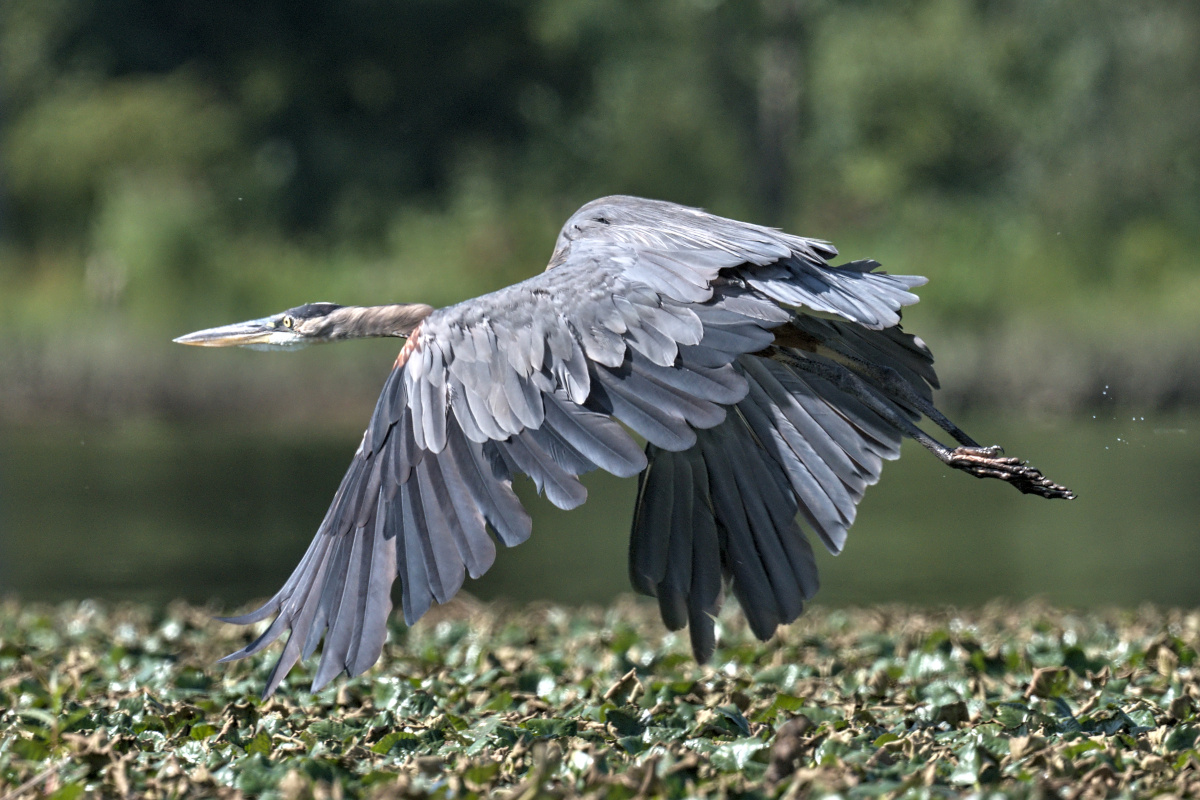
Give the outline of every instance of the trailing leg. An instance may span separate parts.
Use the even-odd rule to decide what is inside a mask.
[[[853,370],[848,366],[816,354],[810,355],[783,348],[774,348],[773,357],[792,367],[821,377],[862,402],[906,435],[914,439],[946,465],[980,478],[994,478],[1006,481],[1022,492],[1049,498],[1073,499],[1076,495],[1068,489],[1048,479],[1037,469],[1018,459],[1003,456],[1003,449],[997,446],[983,447],[978,445],[924,398],[907,385],[895,370],[877,366],[848,355],[863,370]],[[920,428],[901,411],[898,405],[914,406],[963,444],[951,450]]]

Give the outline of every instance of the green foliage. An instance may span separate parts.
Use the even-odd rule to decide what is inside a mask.
[[[0,605],[0,790],[25,785],[47,795],[221,796],[482,797],[510,791],[514,797],[726,797],[841,796],[948,797],[987,791],[1022,798],[1082,790],[1088,796],[1191,796],[1198,791],[1196,650],[1200,647],[1200,616],[1159,610],[1082,616],[1037,606],[934,613],[888,607],[859,611],[814,611],[768,644],[758,643],[732,614],[721,619],[723,644],[710,667],[696,666],[685,653],[685,637],[662,634],[652,606],[622,602],[608,612],[559,609],[507,613],[460,601],[411,629],[393,628],[381,663],[366,675],[309,694],[304,674],[290,677],[277,697],[262,703],[255,696],[275,655],[219,666],[214,658],[248,642],[249,632],[220,624],[196,607],[105,607],[88,602],[55,608]]]
[[[79,78],[27,109],[8,129],[5,165],[12,197],[31,206],[39,221],[99,201],[108,187],[130,173],[195,180],[235,155],[236,121],[233,111],[214,98],[213,90],[184,70],[164,76],[144,76],[115,79],[97,84]]]
[[[882,2],[755,0],[692,2],[455,0],[353,5],[275,0],[215,6],[202,20],[174,1],[9,0],[0,10],[0,292],[20,299],[0,324],[40,337],[82,310],[113,315],[132,337],[176,332],[175,321],[195,315],[199,324],[261,314],[304,301],[458,300],[528,275],[543,265],[559,223],[580,203],[605,193],[628,192],[673,199],[831,239],[850,257],[876,257],[890,270],[930,276],[919,313],[951,329],[985,331],[1042,318],[1115,347],[1153,318],[1152,340],[1175,341],[1166,331],[1193,324],[1200,301],[1200,82],[1200,6],[1182,1],[1073,3],[1062,0],[886,0]]]

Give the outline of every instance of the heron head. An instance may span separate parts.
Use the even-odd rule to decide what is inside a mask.
[[[295,349],[332,338],[328,333],[331,327],[331,315],[344,307],[333,303],[320,302],[307,304],[267,317],[198,331],[174,339],[175,343],[212,347],[239,346],[263,350]]]
[[[430,306],[419,304],[403,304],[369,307],[342,306],[334,303],[310,303],[264,318],[199,331],[174,339],[177,343],[209,347],[240,346],[264,350],[294,349],[316,343],[355,338],[407,336],[433,310]]]

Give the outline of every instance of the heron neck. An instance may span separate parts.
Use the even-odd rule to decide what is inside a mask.
[[[332,339],[399,337],[407,337],[433,311],[433,307],[423,304],[393,304],[380,306],[364,307],[347,306],[331,313],[328,318]]]

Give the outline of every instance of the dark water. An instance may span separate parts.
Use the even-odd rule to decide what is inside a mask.
[[[997,442],[1077,491],[1081,498],[1071,503],[1026,497],[995,481],[983,482],[945,469],[916,445],[907,445],[902,461],[887,466],[881,484],[869,490],[843,556],[822,558],[823,587],[817,601],[832,605],[883,602],[976,604],[998,597],[1019,599],[1035,596],[1070,605],[1200,604],[1200,414],[1134,419],[1089,413],[1075,419],[1047,421],[972,419],[966,427],[985,443]],[[38,601],[77,597],[216,600],[229,608],[271,593],[285,580],[307,545],[358,441],[360,431],[327,432],[319,435],[141,425],[94,430],[55,427],[0,429],[0,592]],[[530,543],[501,553],[491,573],[466,588],[481,598],[546,599],[570,603],[606,600],[628,589],[624,551],[635,482],[592,475],[589,502],[576,512],[562,513],[520,486],[536,524]]]

